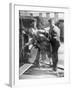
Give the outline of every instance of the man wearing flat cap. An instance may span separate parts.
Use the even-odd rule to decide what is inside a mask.
[[[57,70],[58,56],[58,49],[60,45],[60,30],[55,24],[54,19],[49,19],[48,22],[49,22],[50,30],[49,32],[50,36],[50,41],[52,49],[52,56],[53,66],[53,70],[56,71]]]

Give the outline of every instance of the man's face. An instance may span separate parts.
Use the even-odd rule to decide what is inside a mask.
[[[55,20],[53,19],[52,18],[50,22],[48,22],[49,26],[54,25],[55,24]]]
[[[60,22],[59,27],[64,27],[64,23],[62,22]]]

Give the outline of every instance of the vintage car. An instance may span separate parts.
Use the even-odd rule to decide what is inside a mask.
[[[19,19],[19,58],[20,66],[24,64],[24,63],[28,63],[28,54],[29,50],[27,45],[25,48],[25,44],[28,42],[29,38],[28,34],[25,32],[28,32],[29,28],[31,28],[31,26],[32,22],[36,19],[30,16],[20,16]]]

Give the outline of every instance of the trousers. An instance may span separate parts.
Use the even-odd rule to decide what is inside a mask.
[[[53,39],[49,42],[51,43],[52,51],[52,58],[53,64],[53,68],[56,68],[57,67],[58,59],[58,49],[60,45],[59,41],[55,40],[57,39]]]

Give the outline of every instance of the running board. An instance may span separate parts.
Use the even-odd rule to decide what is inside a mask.
[[[19,68],[19,76],[20,76],[32,66],[34,64],[25,64]]]

